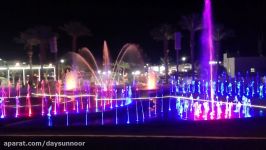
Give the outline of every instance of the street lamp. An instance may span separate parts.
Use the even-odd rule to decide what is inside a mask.
[[[183,57],[181,58],[182,62],[185,62],[187,58],[185,57]]]
[[[65,61],[66,60],[62,59],[60,60],[61,66],[60,64],[61,70],[61,72],[60,75],[62,79],[63,68],[63,65]],[[60,70],[59,68],[58,70]],[[59,76],[58,75],[58,77],[59,77]]]
[[[64,59],[61,59],[60,62],[61,63],[63,64],[65,61]]]
[[[19,67],[20,65],[19,61],[18,63],[17,61],[15,64],[16,67]]]

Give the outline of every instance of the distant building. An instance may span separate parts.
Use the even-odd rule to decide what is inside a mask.
[[[192,67],[192,65],[188,63],[182,63],[184,64],[179,64],[178,67],[178,72],[184,73],[190,71]],[[152,66],[149,68],[156,72],[160,74],[160,75],[164,75],[165,73],[165,69],[164,65],[159,65],[161,66]],[[169,65],[169,74],[173,73],[177,71],[176,65]]]
[[[223,54],[223,65],[226,69],[229,76],[234,77],[238,72],[242,74],[245,74],[247,71],[251,73],[256,73],[258,72],[264,74],[266,73],[266,57],[228,57],[227,53]]]
[[[17,63],[14,65],[7,65],[1,66],[0,64],[0,80],[1,84],[6,86],[9,83],[7,82],[11,82],[12,85],[16,85],[14,84],[20,80],[22,85],[26,85],[30,72],[30,66],[25,64],[25,65]],[[43,68],[45,73],[47,77],[50,77],[56,80],[55,70],[55,66],[51,64],[47,65],[44,65]],[[41,66],[39,65],[33,65],[32,68],[32,72],[37,78],[39,82],[41,79],[40,72],[41,74]]]

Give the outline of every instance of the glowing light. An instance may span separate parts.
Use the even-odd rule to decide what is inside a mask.
[[[77,87],[77,73],[75,71],[71,71],[67,73],[66,72],[65,86],[65,90],[75,90]]]
[[[209,65],[215,65],[219,63],[216,61],[209,61]]]
[[[29,92],[26,97],[26,99],[28,107],[28,115],[30,118],[32,114],[31,103]]]
[[[186,57],[182,57],[181,59],[184,63],[186,61]]]
[[[255,68],[250,68],[250,72],[254,72],[253,73],[255,72]]]
[[[135,75],[140,75],[141,72],[138,70],[136,72],[135,70]]]
[[[207,55],[203,57],[210,57],[208,58],[203,58],[203,63],[208,63],[209,61],[209,66],[206,66],[206,64],[204,64],[205,66],[203,67],[209,67],[209,72],[210,90],[210,98],[212,103],[211,110],[211,118],[213,117],[215,113],[214,106],[214,95],[213,78],[213,64],[217,64],[217,61],[214,61],[213,58],[214,49],[213,40],[213,32],[212,17],[211,0],[205,0],[204,3],[205,1],[203,16],[203,23],[202,21],[203,27],[203,32],[202,36],[203,44],[203,48],[206,52]]]
[[[131,124],[130,123],[129,111],[128,106],[127,107],[127,124]]]
[[[4,118],[4,108],[5,110],[4,102],[4,98],[2,96],[0,99],[0,104],[1,108],[0,106],[1,110],[1,118]]]
[[[55,97],[54,104],[54,115],[58,114],[57,113],[57,107],[58,99],[58,95],[57,92]]]
[[[156,76],[155,72],[151,71],[148,72],[147,83],[147,89],[152,90],[152,89],[156,89],[156,85],[157,79],[156,81]]]
[[[20,63],[18,62],[14,64],[16,65],[14,66],[19,67],[20,65]]]
[[[16,95],[16,112],[15,117],[17,118],[19,115],[19,99]]]
[[[48,116],[48,125],[49,127],[52,126],[51,116],[52,104],[48,109],[47,118]]]
[[[66,117],[67,117],[66,121],[66,125],[69,126],[69,122],[68,111],[66,111]]]
[[[0,70],[7,70],[7,68],[5,67],[0,67]]]

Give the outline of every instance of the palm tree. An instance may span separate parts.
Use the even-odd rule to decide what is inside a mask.
[[[194,56],[195,50],[194,51],[195,47],[195,33],[200,30],[202,29],[201,19],[200,15],[196,14],[191,14],[193,15],[186,16],[182,16],[179,25],[180,23],[181,28],[184,30],[185,30],[189,31],[190,37],[190,51],[191,59],[192,69],[193,75],[194,73],[194,68],[195,68],[194,64],[195,54]],[[193,76],[194,79],[194,75]]]
[[[122,75],[125,75],[125,71],[130,68],[130,64],[126,62],[122,61],[119,65],[119,67],[120,67],[122,71]]]
[[[154,40],[159,41],[163,41],[164,60],[165,70],[166,83],[168,83],[169,75],[168,77],[169,68],[168,64],[169,60],[168,62],[169,45],[169,40],[173,39],[174,30],[172,26],[168,24],[164,24],[160,26],[156,28],[155,28],[151,31],[151,35]]]
[[[76,51],[77,49],[77,39],[82,36],[92,36],[91,31],[85,26],[79,22],[71,22],[67,24],[66,25],[65,23],[63,27],[59,27],[69,35],[72,37],[72,51]]]
[[[46,54],[47,46],[51,37],[54,37],[55,35],[52,31],[50,27],[44,26],[37,26],[33,28],[30,28],[21,33],[19,38],[16,38],[15,40],[20,43],[24,43],[26,48],[28,49],[28,52],[27,52],[29,59],[30,68],[32,68],[32,59],[33,51],[33,47],[38,45],[39,47],[39,57],[41,68],[41,79],[43,79],[43,65],[45,61],[46,57]],[[32,73],[32,69],[31,70],[31,75]]]
[[[126,75],[125,74],[125,71],[129,69],[130,68],[130,64],[126,62],[122,61],[121,63],[117,64],[118,70],[121,70],[122,72],[122,76]],[[120,79],[120,74],[118,77],[118,83]]]
[[[39,55],[40,62],[41,68],[41,80],[44,79],[43,65],[44,65],[46,58],[46,52],[48,47],[49,41],[51,38],[55,36],[55,35],[52,31],[50,27],[44,26],[38,26],[34,28],[33,29],[35,38],[39,40],[40,41],[39,48],[40,48]]]
[[[220,47],[221,49],[221,41],[225,39],[225,38],[232,37],[234,36],[234,32],[231,30],[225,30],[224,26],[222,25],[216,25],[213,33],[213,39],[215,43],[216,60],[217,62],[219,59],[219,57],[221,52]]]
[[[35,34],[34,30],[30,29],[29,29],[25,31],[20,33],[20,34],[19,38],[15,38],[15,41],[18,43],[22,43],[24,44],[24,48],[27,50],[28,60],[29,58],[30,72],[30,79],[31,79],[33,74],[32,69],[32,61],[33,51],[33,47],[34,47],[40,44],[39,38],[38,40],[35,36]]]

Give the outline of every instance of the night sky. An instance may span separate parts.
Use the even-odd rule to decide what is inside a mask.
[[[151,62],[158,62],[159,58],[163,56],[162,49],[162,43],[152,40],[150,33],[151,29],[161,24],[165,23],[174,24],[177,30],[181,30],[177,23],[182,15],[187,15],[193,13],[202,13],[203,0],[184,0],[140,1],[136,0],[128,1],[120,1],[118,0],[105,2],[100,0],[95,1],[85,0],[66,0],[62,1],[46,0],[37,1],[29,0],[22,1],[16,0],[10,0],[6,1],[1,1],[0,10],[0,54],[1,58],[12,59],[27,59],[26,50],[24,50],[23,45],[15,43],[14,38],[20,35],[19,33],[30,27],[41,25],[51,26],[55,32],[59,33],[59,42],[58,40],[59,54],[61,55],[71,50],[71,38],[65,33],[57,28],[71,21],[77,21],[81,22],[91,29],[93,36],[80,38],[78,47],[87,46],[96,56],[101,58],[103,40],[107,40],[112,56],[115,57],[122,46],[128,42],[140,44],[147,60]],[[222,41],[222,47],[223,51],[228,51],[232,53],[236,53],[236,51],[240,51],[240,55],[246,56],[251,55],[257,56],[257,39],[260,32],[265,34],[266,16],[266,0],[213,0],[213,12],[214,22],[222,24],[228,29],[234,30],[235,37]],[[183,32],[183,36],[182,55],[188,55],[188,36],[187,32]],[[174,45],[171,41],[170,50],[174,55]],[[35,51],[35,61],[37,61],[37,48]]]

